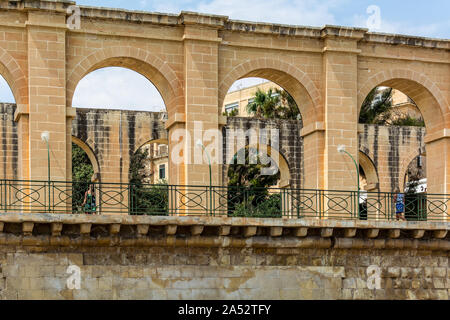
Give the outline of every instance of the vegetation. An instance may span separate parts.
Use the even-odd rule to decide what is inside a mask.
[[[236,107],[236,109],[231,110],[233,111],[227,112],[228,111],[223,112],[223,116],[231,117],[235,117],[239,115],[239,111]]]
[[[232,164],[230,164],[228,172],[229,185],[228,200],[228,208],[230,216],[259,217],[277,217],[281,216],[281,200],[279,194],[269,194],[268,188],[276,184],[280,177],[279,171],[274,175],[261,175],[262,169],[271,166],[261,164],[257,151],[245,148],[245,164],[238,164],[236,155]],[[255,164],[250,164],[250,151],[253,151],[253,153],[258,159]]]
[[[273,119],[291,119],[298,120],[302,118],[298,107],[294,100],[287,91],[278,89],[270,89],[266,92],[263,92],[260,88],[256,92],[252,102],[247,105],[247,112],[258,118]]]
[[[380,89],[379,87],[375,87],[366,98],[361,108],[359,121],[360,123],[371,124],[401,126],[417,126],[424,127],[425,125],[423,118],[414,118],[407,114],[402,114],[393,107],[392,94],[393,88],[388,88]]]
[[[129,175],[130,179],[130,215],[167,215],[168,211],[168,187],[166,181],[160,181],[158,185],[151,185],[145,184],[146,173],[145,162],[149,157],[148,149],[140,149],[130,158],[130,171]]]
[[[81,206],[84,200],[84,196],[86,191],[87,191],[93,175],[94,173],[93,167],[85,151],[76,144],[72,142],[72,180],[74,181],[72,187],[72,207],[74,212],[81,210]]]

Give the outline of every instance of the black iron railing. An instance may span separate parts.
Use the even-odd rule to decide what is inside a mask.
[[[0,212],[95,214],[166,215],[202,215],[240,217],[275,218],[299,218],[379,220],[397,220],[395,194],[386,192],[368,192],[360,195],[355,191],[339,191],[284,188],[265,188],[214,186],[144,185],[108,183],[64,182],[0,180]],[[399,216],[411,221],[448,221],[450,212],[449,205],[450,195],[438,194],[404,194],[404,212]]]

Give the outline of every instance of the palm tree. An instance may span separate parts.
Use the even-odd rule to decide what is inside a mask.
[[[364,102],[361,108],[359,122],[369,124],[384,124],[390,116],[390,112],[392,105],[392,88],[380,89],[378,86],[369,93]]]
[[[293,98],[285,90],[273,89],[272,88],[265,92],[258,88],[252,101],[247,106],[247,112],[258,118],[275,119],[301,119],[299,109]]]

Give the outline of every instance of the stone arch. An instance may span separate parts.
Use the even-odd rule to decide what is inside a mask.
[[[368,155],[361,151],[359,151],[359,164],[363,169],[366,176],[368,188],[369,189],[365,191],[379,191],[379,179],[377,169],[371,158]]]
[[[428,78],[423,74],[411,70],[397,69],[379,72],[368,79],[360,88],[358,92],[358,114],[365,99],[372,89],[378,86],[385,86],[394,88],[402,92],[411,98],[417,105],[424,118],[428,131],[435,131],[444,129],[449,120],[448,103],[436,85]]]
[[[0,75],[2,75],[10,87],[16,102],[17,106],[24,105],[28,105],[28,89],[27,78],[20,67],[16,60],[4,49],[0,48]]]
[[[417,156],[426,154],[425,147],[422,147],[417,150],[412,151],[405,157],[404,158],[400,166],[398,181],[402,184],[399,186],[402,191],[405,187],[405,176],[407,172],[409,164],[414,160]]]
[[[285,157],[283,153],[278,150],[272,149],[271,146],[264,146],[267,148],[267,152],[268,156],[275,160],[271,157],[272,153],[276,153],[278,160],[276,163],[279,169],[280,173],[279,188],[287,188],[292,187],[292,178],[293,174],[291,171],[291,167]],[[228,185],[228,175],[227,175],[229,168],[230,164],[226,162],[223,166],[223,170],[224,186]],[[245,148],[249,148],[248,144]],[[238,153],[236,151],[235,155]]]
[[[229,89],[235,81],[247,77],[260,77],[271,81],[279,85],[289,92],[296,102],[300,109],[302,116],[304,126],[318,121],[322,121],[323,115],[321,110],[322,102],[321,96],[319,91],[307,74],[296,67],[290,64],[280,60],[265,58],[248,60],[237,66],[225,75],[219,86],[219,113]]]
[[[129,46],[113,47],[99,50],[84,59],[75,66],[70,73],[67,79],[67,106],[71,106],[73,97],[76,87],[81,79],[91,72],[106,67],[124,67],[139,73],[152,82],[160,93],[164,101],[169,116],[173,115],[177,112],[184,112],[183,103],[183,88],[176,74],[169,65],[158,57],[145,50],[136,48]]]
[[[87,155],[93,167],[94,172],[93,177],[94,175],[95,182],[101,182],[100,166],[96,156],[92,149],[89,146],[89,145],[80,139],[74,136],[72,136],[72,142],[79,146]]]
[[[153,138],[149,140],[143,140],[139,139],[135,147],[134,152],[135,153],[141,148],[146,145],[150,143],[167,144],[168,146],[168,138],[166,137],[159,137],[155,139]]]

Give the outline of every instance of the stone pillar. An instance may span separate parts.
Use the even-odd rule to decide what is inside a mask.
[[[30,156],[28,164],[29,178],[33,180],[47,180],[48,176],[47,163],[47,144],[40,138],[43,131],[50,131],[50,146],[51,180],[64,181],[71,177],[67,164],[68,159],[67,136],[67,131],[70,127],[67,122],[66,100],[65,39],[66,34],[65,13],[52,12],[52,14],[42,11],[29,11],[27,25],[28,47],[29,95],[29,152]],[[27,170],[22,170],[26,174]]]
[[[204,27],[198,24],[197,15],[184,13],[185,32],[184,37],[185,71],[185,92],[186,100],[185,111],[186,117],[185,127],[187,135],[190,139],[185,146],[189,156],[185,174],[185,185],[209,185],[209,167],[207,156],[201,157],[203,151],[201,147],[196,146],[196,142],[200,139],[210,155],[213,163],[212,168],[212,183],[217,186],[220,182],[219,167],[216,160],[223,145],[203,134],[208,130],[218,133],[219,129],[218,82],[218,45],[220,41],[217,29]]]
[[[359,176],[353,162],[348,155],[342,154],[337,151],[338,145],[345,145],[347,151],[358,161],[358,144],[357,127],[358,123],[357,92],[357,54],[360,52],[357,47],[357,41],[363,37],[365,29],[342,30],[338,27],[327,26],[322,31],[322,36],[324,40],[323,59],[325,110],[325,130],[324,145],[325,149],[324,158],[324,188],[330,190],[345,190],[356,191],[357,180]]]
[[[325,133],[323,129],[323,122],[313,131],[308,131],[302,130],[303,141],[304,145],[304,151],[303,155],[304,167],[303,172],[304,178],[302,186],[303,189],[324,189],[324,179],[325,175],[323,166],[324,162],[324,143]]]

